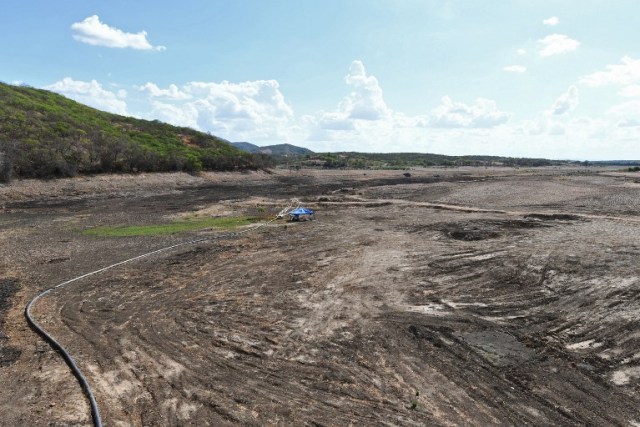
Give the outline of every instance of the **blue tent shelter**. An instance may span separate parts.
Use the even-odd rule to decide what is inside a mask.
[[[302,218],[313,219],[315,218],[315,211],[313,210],[301,207],[299,207],[287,213],[292,221],[298,221]]]

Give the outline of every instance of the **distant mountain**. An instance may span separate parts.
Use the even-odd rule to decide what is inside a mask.
[[[1,182],[16,177],[42,178],[90,173],[119,172],[183,171],[257,169],[270,166],[271,159],[241,151],[224,139],[188,128],[174,126],[154,120],[150,121],[117,115],[94,109],[49,91],[0,83],[0,155],[2,166]]]
[[[232,142],[231,144],[237,148],[243,151],[252,153],[257,151],[261,148],[260,147],[254,144],[247,142]]]
[[[267,154],[280,157],[286,156],[290,157],[295,156],[311,155],[315,153],[307,148],[297,146],[290,144],[280,144],[265,146],[261,147],[247,142],[236,142],[231,144],[237,148],[252,153],[258,153]]]
[[[266,154],[270,154],[274,156],[301,156],[314,154],[314,152],[306,148],[297,146],[290,144],[276,144],[278,145],[273,145],[261,147],[258,152]]]

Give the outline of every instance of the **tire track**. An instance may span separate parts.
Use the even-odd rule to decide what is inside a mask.
[[[55,350],[59,353],[74,375],[77,379],[82,389],[90,404],[92,419],[95,427],[102,427],[102,422],[99,408],[92,390],[85,376],[74,359],[64,346],[57,341],[53,336],[34,319],[31,311],[34,305],[42,298],[56,290],[83,279],[132,262],[180,247],[228,237],[234,237],[254,231],[276,221],[277,217],[271,220],[254,227],[241,231],[214,236],[191,240],[160,248],[110,265],[73,278],[45,290],[30,300],[25,309],[25,316],[28,324],[33,329]]]

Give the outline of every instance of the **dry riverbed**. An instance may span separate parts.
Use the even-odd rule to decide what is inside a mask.
[[[141,226],[209,216],[258,217],[252,228],[295,198],[317,211],[317,221],[295,223],[273,222],[253,232],[186,246],[107,271],[52,292],[34,308],[35,317],[71,351],[92,385],[107,426],[204,425],[416,426],[429,425],[640,425],[640,175],[590,169],[468,169],[418,169],[405,178],[400,171],[311,171],[240,174],[110,176],[43,182],[20,182],[0,188],[0,425],[89,425],[89,408],[76,382],[60,358],[24,323],[23,306],[40,291],[75,276],[172,243],[230,232],[213,226],[181,233],[115,237],[86,232],[101,227]]]

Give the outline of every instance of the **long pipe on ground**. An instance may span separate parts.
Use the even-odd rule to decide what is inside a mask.
[[[29,325],[48,342],[53,349],[60,353],[65,362],[69,367],[81,386],[83,391],[90,403],[92,419],[95,427],[102,427],[102,422],[99,409],[94,395],[86,378],[68,351],[48,332],[32,317],[31,310],[34,305],[38,300],[56,289],[61,288],[69,284],[90,276],[95,275],[118,266],[128,263],[153,255],[179,247],[222,238],[241,235],[250,232],[274,222],[277,218],[243,231],[214,236],[183,242],[165,247],[140,255],[125,260],[73,278],[50,288],[35,296],[27,305],[25,309],[25,316]]]

